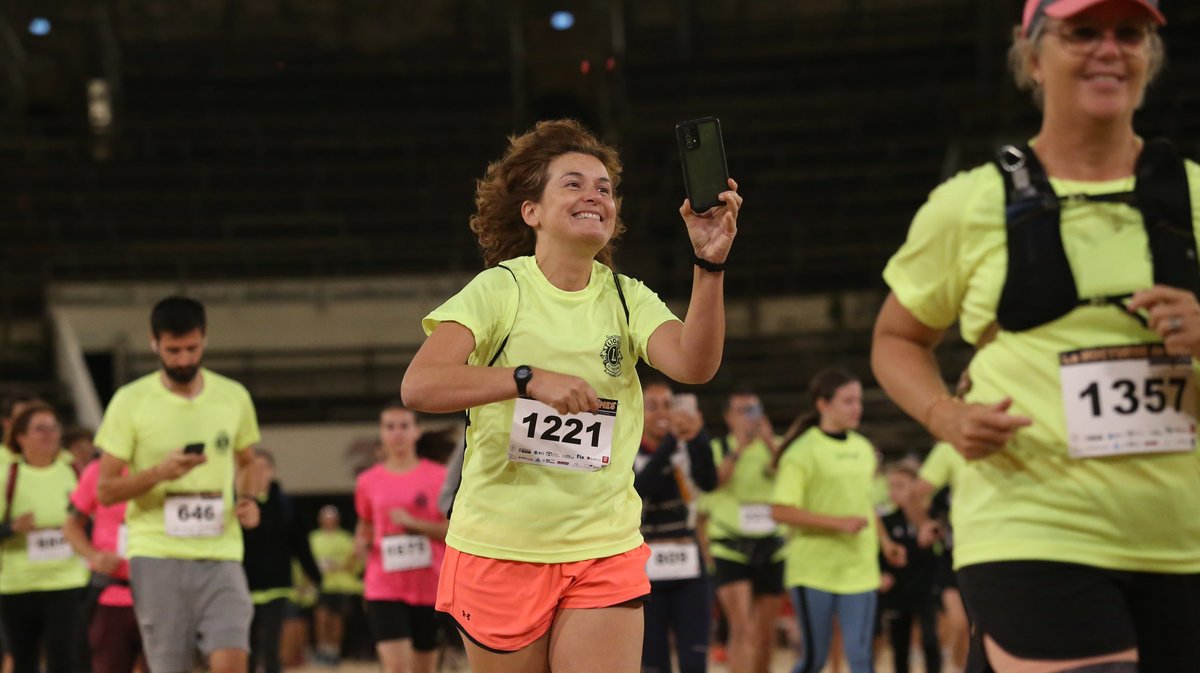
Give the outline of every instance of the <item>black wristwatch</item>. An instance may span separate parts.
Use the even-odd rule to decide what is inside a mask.
[[[532,370],[528,365],[520,365],[514,369],[513,377],[516,384],[518,396],[527,396],[527,387],[533,375]]]

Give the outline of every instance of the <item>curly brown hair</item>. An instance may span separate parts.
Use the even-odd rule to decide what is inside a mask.
[[[485,268],[491,268],[503,261],[518,256],[533,254],[536,240],[535,231],[525,223],[521,215],[521,206],[526,201],[540,201],[548,179],[548,166],[555,158],[568,153],[580,153],[595,157],[604,165],[611,179],[617,216],[612,238],[596,256],[597,260],[611,267],[614,241],[626,230],[620,214],[621,199],[616,195],[620,182],[622,167],[616,150],[598,139],[575,120],[540,121],[529,131],[519,136],[509,136],[509,148],[502,157],[489,165],[484,177],[476,181],[476,213],[470,217],[469,223],[483,253]]]

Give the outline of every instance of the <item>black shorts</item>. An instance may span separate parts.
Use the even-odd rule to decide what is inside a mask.
[[[336,592],[323,592],[319,595],[317,604],[318,606],[343,617],[349,616],[353,610],[355,603],[362,600],[362,596],[357,594],[342,593]]]
[[[755,565],[744,564],[719,558],[714,559],[715,569],[714,577],[717,588],[730,583],[747,580],[751,582],[753,595],[784,594],[784,561],[769,561]]]
[[[935,583],[938,593],[948,588],[958,589],[958,583],[955,571],[953,569],[953,555],[951,549],[946,549],[940,554],[936,556],[936,570]]]
[[[1193,670],[1200,660],[1200,574],[1178,575],[1107,570],[1076,564],[1038,561],[1015,561],[971,565],[958,570],[959,586],[969,615],[973,623],[972,650],[967,670],[971,673],[991,672],[983,656],[982,635],[991,636],[1001,648],[1018,658],[1060,660],[1098,656],[1138,648],[1141,673],[1171,673]]]
[[[438,623],[434,606],[413,606],[401,601],[366,601],[367,620],[377,642],[411,639],[414,650],[424,652],[433,651],[437,646]]]

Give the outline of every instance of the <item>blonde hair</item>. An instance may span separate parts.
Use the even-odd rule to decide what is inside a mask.
[[[1034,103],[1041,110],[1044,105],[1044,93],[1041,83],[1036,80],[1032,73],[1032,60],[1039,49],[1046,32],[1047,19],[1043,18],[1034,27],[1029,36],[1025,36],[1021,26],[1015,26],[1013,33],[1013,41],[1009,48],[1007,56],[1009,68],[1013,75],[1015,84],[1019,90],[1030,92]],[[1148,42],[1148,65],[1146,83],[1137,107],[1141,106],[1146,90],[1156,79],[1165,65],[1166,59],[1164,42],[1156,29],[1151,29]]]
[[[489,165],[483,178],[476,182],[476,213],[470,217],[469,223],[483,254],[485,267],[491,268],[503,261],[517,256],[533,254],[536,241],[534,230],[525,223],[521,215],[521,205],[527,201],[539,202],[548,180],[548,166],[557,157],[570,153],[579,153],[596,157],[605,167],[611,180],[617,215],[613,236],[595,258],[602,263],[612,267],[613,243],[626,229],[619,215],[621,199],[616,195],[620,182],[622,167],[616,150],[598,139],[575,120],[540,121],[529,131],[519,136],[510,136],[508,149],[502,157]]]

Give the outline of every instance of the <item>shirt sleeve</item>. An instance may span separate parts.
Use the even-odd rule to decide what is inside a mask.
[[[98,482],[98,461],[93,461],[83,472],[77,485],[70,498],[70,503],[77,511],[90,517],[94,516],[98,506],[97,486]]]
[[[630,334],[636,356],[649,363],[648,356],[648,342],[655,330],[665,323],[671,321],[680,321],[655,292],[651,290],[642,282],[625,276],[618,275],[629,311]]]
[[[365,523],[373,523],[373,515],[370,504],[369,493],[370,487],[365,474],[359,476],[355,490],[355,508],[358,518]]]
[[[117,391],[108,405],[95,438],[95,444],[103,451],[125,462],[129,462],[132,458],[135,447],[135,438],[132,420],[134,405],[126,388]]]
[[[475,348],[469,360],[470,364],[486,365],[510,332],[516,314],[519,290],[516,280],[506,268],[496,267],[479,274],[459,292],[429,314],[421,322],[426,335],[431,334],[441,322],[454,322],[462,325],[472,332],[475,342]]]
[[[805,501],[805,483],[809,471],[807,467],[803,449],[798,445],[793,444],[790,450],[782,456],[776,475],[771,503],[804,509]]]
[[[883,273],[884,279],[899,302],[919,320],[931,328],[944,329],[956,322],[968,279],[959,266],[965,216],[981,169],[956,176],[935,189],[913,219],[906,240],[889,261]]]
[[[241,391],[241,419],[235,444],[236,450],[241,451],[258,443],[261,437],[255,409],[251,396],[243,387]]]

